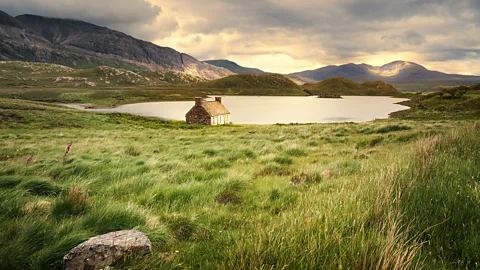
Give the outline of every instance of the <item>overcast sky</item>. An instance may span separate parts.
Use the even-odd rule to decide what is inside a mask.
[[[245,66],[261,68],[266,71],[284,73],[313,69],[332,64],[361,63],[380,65],[396,60],[412,61],[442,72],[480,75],[480,0],[283,0],[1,0],[0,9],[12,15],[28,13],[47,16],[79,19],[106,26],[155,43],[162,46],[168,46],[202,60],[213,59],[228,59]]]

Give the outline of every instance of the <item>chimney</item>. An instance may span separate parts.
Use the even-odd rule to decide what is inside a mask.
[[[218,103],[222,103],[222,97],[215,97],[215,101],[220,102]]]
[[[195,100],[195,104],[196,106],[200,106],[202,104],[203,100],[201,97],[196,97]]]

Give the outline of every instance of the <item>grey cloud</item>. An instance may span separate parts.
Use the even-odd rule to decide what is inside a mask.
[[[85,20],[110,27],[144,39],[160,41],[174,31],[179,39],[175,42],[186,52],[195,51],[198,58],[223,58],[236,55],[287,54],[295,59],[308,60],[331,64],[355,61],[356,57],[381,53],[393,53],[416,52],[436,61],[445,61],[478,57],[480,29],[480,0],[399,0],[393,1],[373,0],[205,0],[160,0],[2,0],[0,8],[14,15],[28,13],[57,17],[66,17]],[[165,15],[159,5],[170,12],[171,17],[160,23],[156,20]],[[146,1],[158,2],[158,6],[153,5]],[[223,41],[223,36],[231,36]]]
[[[404,0],[394,1],[372,0],[340,0],[333,4],[329,1],[287,1],[277,2],[265,0],[236,2],[206,0],[210,3],[219,2],[224,5],[205,5],[214,9],[199,11],[196,15],[205,19],[200,23],[188,24],[187,31],[215,34],[232,28],[245,35],[244,43],[257,38],[264,40],[262,47],[277,47],[275,30],[288,31],[293,38],[284,38],[283,43],[294,47],[300,42],[304,42],[301,50],[294,52],[287,50],[283,52],[297,58],[317,57],[320,61],[328,59],[333,62],[346,61],[359,56],[384,52],[415,52],[424,53],[428,50],[435,50],[439,44],[429,44],[428,34],[432,33],[439,42],[448,42],[451,50],[443,57],[454,59],[470,53],[458,53],[464,44],[474,44],[476,29],[467,29],[466,24],[479,25],[480,5],[478,0]],[[246,53],[237,45],[231,45],[229,51],[233,54]],[[323,55],[314,55],[307,52],[319,47],[324,51]],[[187,7],[192,0],[180,0]],[[460,33],[470,33],[470,37],[459,37]],[[430,17],[439,21],[434,23],[428,23]],[[214,16],[216,20],[207,20]],[[265,50],[257,49],[260,53]]]
[[[420,45],[426,42],[426,40],[424,36],[413,30],[406,30],[405,32],[400,35],[386,35],[381,37],[382,40],[384,40],[395,43],[396,44],[419,45]]]
[[[75,1],[53,0],[28,0],[24,1],[12,0],[3,0],[0,6],[4,11],[12,15],[16,15],[28,13],[38,15],[53,17],[57,17],[77,19],[88,21],[93,23],[105,25],[116,24],[129,24],[150,22],[156,18],[161,11],[160,7],[152,5],[144,0],[89,0]]]
[[[79,0],[75,1],[55,0],[3,0],[0,4],[0,9],[14,16],[24,14],[32,14],[50,17],[68,18],[81,20],[122,31],[126,32],[129,34],[148,39],[153,39],[157,37],[161,34],[152,27],[152,25],[163,10],[159,6],[153,5],[145,0]],[[165,31],[173,31],[178,27],[178,23],[174,22],[170,22],[161,28]]]
[[[437,50],[433,50],[427,51],[425,52],[426,56],[426,60],[431,61],[440,61],[438,62],[457,60],[465,60],[480,59],[480,49],[435,49]]]

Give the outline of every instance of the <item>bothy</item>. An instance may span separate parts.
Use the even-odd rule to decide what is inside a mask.
[[[187,124],[217,125],[230,124],[231,122],[230,112],[226,109],[222,103],[222,97],[216,97],[214,101],[205,101],[201,98],[196,98],[194,107],[186,114],[186,120]]]

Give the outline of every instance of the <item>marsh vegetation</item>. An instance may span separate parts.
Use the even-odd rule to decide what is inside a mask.
[[[155,269],[237,269],[406,268],[475,268],[480,261],[479,253],[480,204],[478,189],[480,177],[480,126],[478,122],[437,120],[433,121],[386,120],[360,124],[271,125],[263,126],[239,125],[205,127],[123,114],[97,114],[72,110],[42,103],[1,99],[0,103],[1,129],[0,180],[0,266],[10,269],[62,269],[62,256],[76,245],[92,236],[116,230],[134,228],[145,231],[154,244],[153,254],[121,264],[117,268]],[[71,143],[71,150],[65,155],[65,149]]]

